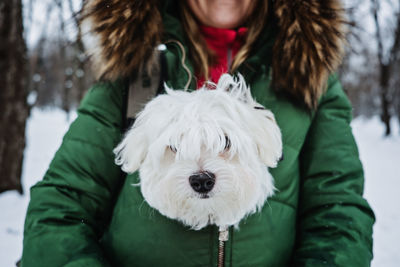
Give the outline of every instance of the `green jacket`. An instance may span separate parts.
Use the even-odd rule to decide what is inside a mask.
[[[125,177],[114,163],[113,148],[121,141],[124,116],[123,107],[126,100],[126,84],[122,79],[115,82],[98,83],[90,89],[78,110],[78,117],[71,125],[43,180],[31,188],[31,198],[25,224],[22,266],[217,266],[218,230],[214,225],[195,231],[161,215],[144,201],[139,188],[131,185],[138,182],[137,173]],[[257,101],[273,112],[282,131],[284,160],[275,169],[271,169],[277,190],[260,212],[250,216],[241,222],[239,229],[229,229],[230,237],[226,244],[225,266],[369,266],[372,256],[372,227],[375,217],[368,204],[363,198],[363,171],[349,123],[351,119],[351,107],[335,75],[329,78],[327,92],[321,97],[316,111],[310,112],[285,94],[279,94],[271,89],[270,61],[274,30],[267,27],[256,51],[239,70],[250,85],[253,95]],[[181,62],[182,52],[179,44],[185,44],[176,18],[164,14],[165,38],[177,40],[166,44],[167,84],[175,88],[183,88],[189,76]],[[187,58],[185,64],[192,71],[191,63]],[[190,88],[195,88],[195,79],[191,80]]]

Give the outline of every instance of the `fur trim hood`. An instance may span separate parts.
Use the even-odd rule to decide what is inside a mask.
[[[272,54],[272,79],[274,87],[280,91],[286,91],[303,101],[309,108],[316,108],[319,99],[325,89],[325,84],[330,73],[336,70],[342,58],[345,33],[344,11],[340,0],[275,0],[270,1],[274,18],[279,29],[275,39]],[[86,43],[97,45],[88,47],[94,59],[95,73],[98,78],[113,80],[122,76],[128,76],[144,64],[148,65],[154,54],[154,48],[161,43],[163,32],[163,25],[161,11],[164,1],[154,0],[86,0],[82,14],[83,18],[81,24],[84,33],[90,32],[90,38],[96,39]]]

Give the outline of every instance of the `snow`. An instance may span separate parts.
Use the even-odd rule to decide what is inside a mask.
[[[68,128],[67,116],[63,111],[50,109],[42,110],[34,108],[28,121],[26,126],[27,144],[25,151],[25,156],[22,173],[22,182],[25,195],[21,196],[16,192],[10,191],[0,194],[0,264],[1,267],[15,266],[16,261],[21,257],[22,250],[23,230],[25,215],[29,200],[29,188],[43,177],[54,154],[60,145],[64,134]],[[69,117],[73,118],[77,115],[73,114]]]
[[[397,124],[393,121],[393,131],[395,137],[383,138],[384,129],[377,117],[371,119],[357,118],[352,124],[356,140],[359,146],[360,156],[365,168],[365,196],[374,210],[377,217],[377,221],[374,227],[374,254],[373,267],[396,267],[400,261],[398,240],[400,240],[400,209],[396,206],[400,201],[400,194],[397,193],[400,183],[398,176],[400,172],[400,163],[399,159],[400,151],[400,130]],[[7,192],[0,194],[0,266],[15,266],[15,262],[21,257],[22,247],[24,218],[29,200],[29,188],[42,178],[69,125],[68,116],[63,111],[51,109],[41,110],[34,108],[27,124],[27,144],[23,169],[23,186],[26,194],[22,196],[15,192]],[[77,115],[72,114],[69,118],[73,118]]]
[[[384,131],[378,117],[374,117],[371,121],[361,118],[356,119],[352,124],[356,140],[359,147],[360,156],[364,166],[365,176],[365,197],[369,202],[375,213],[377,220],[374,229],[374,258],[372,266],[376,267],[385,266],[399,266],[400,258],[399,242],[400,238],[400,210],[398,206],[400,203],[400,196],[399,192],[400,182],[399,176],[400,172],[400,131],[397,123],[392,122],[394,137],[382,138]]]

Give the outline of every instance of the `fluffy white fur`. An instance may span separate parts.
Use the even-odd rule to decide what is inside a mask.
[[[178,220],[195,229],[200,229],[210,224],[221,226],[238,225],[241,219],[261,208],[274,191],[273,178],[268,171],[268,167],[276,167],[282,152],[281,133],[272,113],[254,101],[242,76],[236,79],[226,73],[215,86],[215,90],[202,89],[192,92],[176,91],[166,88],[166,94],[158,96],[148,103],[122,141],[115,149],[116,161],[125,172],[131,173],[139,169],[141,191],[148,204],[167,217]],[[215,185],[206,198],[192,189],[189,183],[189,176],[200,171],[208,171],[215,174]],[[230,147],[226,149],[226,136],[230,141]]]

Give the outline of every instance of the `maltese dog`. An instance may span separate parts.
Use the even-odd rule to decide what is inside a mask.
[[[193,92],[188,92],[166,88],[166,94],[160,95],[151,100],[138,115],[134,124],[114,151],[116,155],[116,162],[125,172],[130,173],[139,170],[141,192],[146,202],[166,217],[177,220],[190,227],[197,230],[211,224],[221,227],[237,226],[243,218],[261,209],[269,196],[274,195],[274,179],[268,171],[268,167],[276,167],[282,153],[282,143],[280,130],[271,111],[264,108],[254,100],[242,76],[234,77],[224,73],[217,84],[209,83],[202,88]]]

